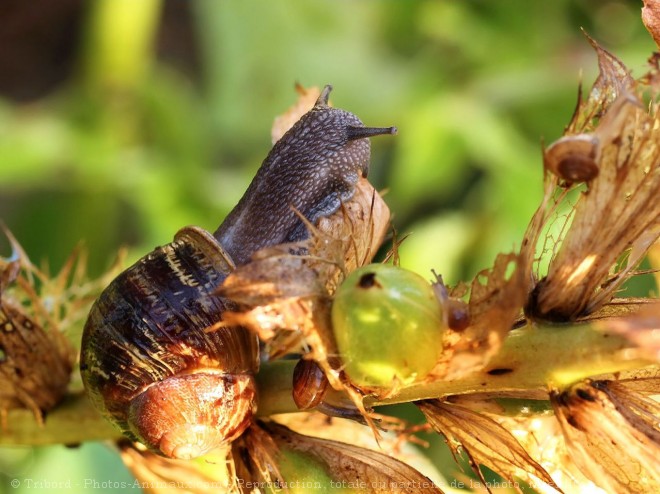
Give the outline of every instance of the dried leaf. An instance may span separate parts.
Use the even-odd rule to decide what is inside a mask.
[[[536,285],[525,310],[531,318],[561,321],[575,320],[597,310],[610,300],[624,281],[629,278],[649,247],[660,235],[660,202],[656,200],[660,193],[660,129],[654,117],[648,115],[634,93],[638,88],[621,62],[590,39],[598,54],[601,72],[586,102],[580,101],[566,135],[574,135],[579,132],[590,132],[589,137],[597,148],[582,159],[597,162],[598,175],[589,182],[588,190],[581,193],[573,210],[566,216],[560,237],[549,251],[553,254],[547,276]],[[568,194],[556,191],[559,179],[550,177],[546,185],[546,196],[527,233],[521,255],[530,271],[541,233],[548,219]],[[576,156],[585,152],[581,141],[576,138],[573,161],[581,162]],[[572,140],[563,143],[570,148]]]
[[[295,492],[309,492],[333,488],[344,488],[346,492],[356,492],[373,494],[388,493],[438,493],[442,492],[432,481],[405,463],[379,452],[344,443],[302,435],[274,422],[255,424],[232,446],[232,454],[237,476],[237,483],[244,493],[252,492],[248,488],[257,488],[259,492],[276,492],[288,487]]]
[[[501,475],[512,483],[517,484],[516,477],[528,480],[538,479],[561,492],[545,469],[532,458],[509,431],[487,416],[464,407],[437,400],[428,400],[416,403],[434,430],[444,436],[455,457],[461,446],[468,455],[473,471],[483,479],[478,465],[484,465]]]
[[[207,455],[202,459],[193,461],[168,459],[145,449],[140,444],[132,444],[127,441],[122,441],[119,445],[119,452],[123,462],[137,480],[129,487],[153,494],[169,494],[174,492],[189,494],[209,494],[223,492],[231,494],[236,494],[240,491],[231,489],[232,483],[226,463],[226,452],[217,452],[213,456]]]
[[[562,392],[555,391],[551,395],[551,400],[565,437],[572,459],[591,480],[609,492],[634,493],[660,493],[660,427],[657,420],[660,415],[660,403],[628,389],[625,385],[610,381],[584,381]]]
[[[644,25],[651,35],[659,48],[660,48],[660,1],[656,0],[643,0],[644,5],[642,9],[642,14],[641,14]]]
[[[551,476],[556,485],[565,492],[573,494],[608,494],[597,486],[583,474],[570,457],[559,423],[553,414],[546,416],[522,417],[494,417],[497,422],[512,433],[529,455],[542,466]],[[544,484],[538,482],[532,485],[538,493],[548,493],[551,489]]]
[[[598,58],[599,74],[586,100],[582,99],[580,91],[577,105],[571,121],[565,130],[565,135],[571,135],[593,131],[594,119],[599,119],[607,110],[610,105],[620,96],[631,93],[635,87],[635,83],[627,67],[615,56],[603,48],[591,37],[584,33],[587,39],[594,49]]]
[[[471,285],[468,309],[469,317],[469,326],[456,329],[449,328],[447,336],[442,339],[445,343],[441,360],[432,373],[443,379],[457,379],[483,368],[499,350],[504,339],[512,327],[514,322],[519,314],[527,293],[527,280],[523,279],[522,270],[518,268],[519,258],[513,254],[501,254],[496,258],[493,270],[484,270],[477,275]]]
[[[596,328],[606,331],[610,331],[625,337],[629,341],[635,346],[628,351],[630,358],[643,358],[660,363],[660,301],[654,300],[653,303],[646,304],[637,312],[624,317],[603,319],[594,323]]]
[[[329,417],[323,413],[312,412],[303,414],[282,414],[271,417],[274,421],[291,429],[300,434],[341,442],[382,453],[395,458],[409,465],[431,479],[435,484],[441,487],[447,486],[448,482],[442,476],[424,451],[412,444],[411,437],[406,430],[397,430],[381,434],[377,439],[374,435],[372,430],[361,423],[343,418]]]
[[[4,230],[14,252],[9,259],[0,259],[0,412],[17,407],[23,407],[32,410],[37,420],[41,422],[43,412],[50,410],[57,404],[67,391],[75,358],[75,351],[68,338],[71,328],[87,315],[89,307],[100,291],[116,273],[122,256],[107,275],[95,281],[89,281],[86,277],[86,253],[81,249],[75,250],[57,275],[52,277],[47,272],[37,269],[30,261],[16,240],[8,231]]]

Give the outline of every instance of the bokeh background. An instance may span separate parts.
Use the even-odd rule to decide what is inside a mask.
[[[57,269],[80,241],[89,249],[89,275],[99,275],[107,268],[121,245],[129,248],[129,262],[170,239],[179,228],[190,223],[213,230],[241,196],[270,147],[270,128],[273,118],[295,102],[294,82],[307,86],[333,83],[332,103],[355,113],[369,126],[398,125],[399,136],[373,139],[371,181],[384,190],[400,235],[411,233],[400,249],[402,265],[429,277],[432,267],[451,283],[470,279],[477,271],[490,266],[496,253],[518,248],[525,228],[542,195],[541,141],[550,142],[560,136],[572,113],[580,79],[588,88],[597,72],[595,56],[581,28],[614,53],[639,75],[655,46],[640,22],[640,0],[469,1],[283,0],[92,0],[1,0],[0,5],[0,220],[13,232],[33,261]],[[113,452],[104,445],[88,444],[73,448],[0,448],[0,492],[23,492],[9,486],[9,479],[83,480],[132,480]],[[446,473],[455,466],[433,448],[428,452]],[[0,255],[10,254],[6,239],[0,239]],[[57,492],[32,486],[24,492]],[[124,492],[108,484],[102,492]]]

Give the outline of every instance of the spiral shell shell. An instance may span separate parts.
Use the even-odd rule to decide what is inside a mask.
[[[212,293],[233,268],[232,262],[212,235],[200,228],[188,227],[178,232],[173,242],[153,251],[115,279],[93,306],[82,338],[81,371],[88,394],[99,409],[103,409],[125,434],[168,456],[183,458],[197,456],[240,434],[249,423],[255,408],[254,374],[258,368],[258,343],[256,337],[243,327],[226,328],[207,334],[203,330],[220,320],[224,311],[232,308],[229,302]],[[218,439],[209,440],[210,425]]]
[[[598,138],[589,134],[577,134],[579,135],[564,136],[544,150],[544,166],[554,174],[570,183],[589,182],[598,176],[599,170],[598,164],[600,149],[600,143]]]

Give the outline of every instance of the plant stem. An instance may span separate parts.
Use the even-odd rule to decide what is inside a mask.
[[[529,326],[511,331],[500,350],[485,369],[462,378],[449,381],[422,382],[402,389],[395,395],[381,400],[367,398],[366,403],[371,406],[414,401],[458,394],[487,393],[494,395],[546,400],[548,387],[561,387],[586,378],[646,367],[657,363],[640,357],[627,340],[619,335],[596,329],[590,325],[541,326]],[[14,410],[8,413],[6,428],[0,436],[0,445],[76,444],[85,441],[114,440],[120,437],[119,432],[100,415],[82,393],[70,394],[57,408],[47,415],[43,428],[38,425],[30,411]],[[280,360],[263,365],[257,377],[259,392],[259,416],[298,411],[291,397],[292,377],[295,360]]]

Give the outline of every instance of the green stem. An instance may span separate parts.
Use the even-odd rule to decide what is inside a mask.
[[[152,61],[153,44],[162,6],[161,0],[99,0],[90,4],[87,35],[85,42],[84,65],[84,76],[87,87],[94,92],[102,93],[108,89],[117,90],[133,90],[141,83],[148,72]]]
[[[596,329],[590,325],[555,325],[551,326],[527,326],[510,332],[501,349],[484,369],[460,379],[448,381],[423,382],[406,387],[394,396],[381,400],[372,400],[371,405],[399,403],[459,394],[486,393],[533,399],[547,399],[549,387],[560,388],[582,379],[649,366],[657,363],[640,357],[637,352],[631,350],[632,344],[620,335]]]
[[[419,383],[400,390],[396,395],[381,400],[367,399],[367,404],[373,406],[419,400],[459,394],[488,393],[493,395],[546,400],[548,387],[561,387],[586,378],[646,367],[657,363],[639,357],[628,340],[616,334],[598,330],[589,325],[566,326],[526,327],[512,331],[501,349],[484,370],[456,380]],[[0,445],[74,444],[86,441],[110,440],[119,439],[119,432],[102,418],[83,394],[70,394],[62,404],[48,414],[43,428],[37,424],[32,413],[25,410],[14,410],[8,413],[6,428],[0,436]],[[258,415],[262,416],[297,411],[291,395],[293,369],[296,362],[292,360],[282,360],[263,365],[258,375],[259,401]]]

